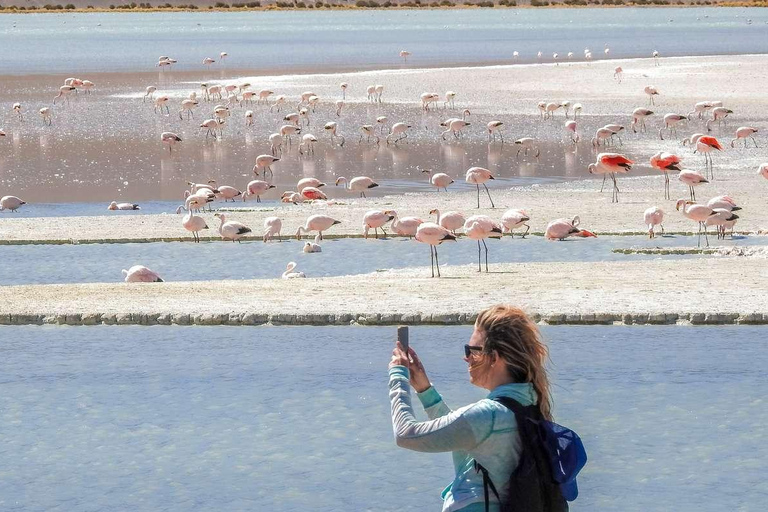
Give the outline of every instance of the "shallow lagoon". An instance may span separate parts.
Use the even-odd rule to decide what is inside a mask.
[[[64,507],[68,510],[440,510],[439,492],[451,477],[450,456],[411,453],[397,448],[392,439],[386,388],[386,370],[394,328],[60,327],[0,327],[4,368],[0,398],[0,456],[4,460],[0,491],[0,509],[34,511]],[[768,449],[762,439],[768,415],[763,399],[768,391],[765,327],[667,327],[543,327],[551,348],[557,418],[582,434],[591,459],[580,480],[581,496],[572,510],[607,511],[762,511],[767,493]],[[412,332],[412,345],[420,351],[432,380],[454,408],[481,398],[485,393],[467,383],[461,348],[471,328],[414,328]]]
[[[429,275],[429,251],[425,245],[406,238],[325,240],[321,242],[322,253],[302,253],[305,242],[293,238],[282,242],[265,244],[260,241],[250,241],[239,244],[217,241],[194,244],[190,242],[62,245],[26,245],[0,246],[0,285],[102,282],[122,281],[121,269],[140,264],[155,270],[167,281],[274,278],[280,276],[289,260],[297,262],[298,268],[309,277],[324,277],[359,274],[414,266],[425,267],[425,275]],[[696,247],[696,236],[665,236],[652,239],[642,236],[611,236],[553,242],[536,235],[522,238],[505,236],[502,240],[487,240],[489,268],[493,272],[493,264],[501,262],[573,262],[646,260],[656,258],[691,259],[702,255],[671,255],[623,254],[611,252],[615,248]],[[477,264],[477,242],[467,239],[461,239],[455,243],[444,243],[438,251],[443,275],[451,275],[451,265]],[[765,245],[765,236],[737,237],[718,242],[713,234],[710,241],[713,246],[731,247],[736,246]],[[216,231],[210,228],[208,235],[216,236]],[[287,228],[283,234],[291,235]]]

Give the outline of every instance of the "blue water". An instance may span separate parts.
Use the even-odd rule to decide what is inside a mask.
[[[452,479],[450,455],[409,452],[396,447],[392,439],[385,376],[395,328],[305,327],[0,327],[3,368],[0,408],[1,510],[8,511],[66,510],[70,512],[103,510],[276,511],[439,510],[441,489]],[[663,327],[543,327],[549,345],[556,418],[581,434],[591,459],[579,479],[580,495],[571,510],[597,512],[671,511],[682,512],[763,511],[768,493],[768,446],[764,441],[764,427],[768,424],[765,327]],[[453,408],[481,399],[485,392],[468,384],[461,348],[471,333],[470,327],[440,328],[412,328],[412,346],[420,353],[433,383]]]
[[[521,61],[532,62],[539,50],[548,56],[557,51],[563,56],[569,51],[581,58],[585,47],[592,48],[595,58],[602,58],[605,43],[611,48],[611,57],[647,57],[656,49],[664,56],[768,52],[768,8],[649,8],[595,9],[508,9],[300,12],[88,13],[4,15],[0,17],[0,46],[3,50],[0,72],[8,74],[51,73],[81,74],[86,72],[153,70],[160,54],[178,59],[177,69],[203,69],[202,58],[209,56],[217,59],[221,50],[229,53],[228,61],[221,67],[287,71],[312,69],[347,70],[401,66],[398,52],[404,48],[413,52],[407,66],[452,65],[459,63],[510,62],[514,50],[520,51]]]
[[[290,260],[297,262],[298,268],[309,277],[324,277],[359,274],[408,267],[425,267],[429,262],[428,248],[419,242],[399,238],[383,240],[342,239],[321,241],[322,253],[302,253],[304,241],[293,240],[266,244],[259,241],[236,244],[218,241],[197,244],[177,242],[167,243],[0,246],[0,285],[105,282],[122,282],[121,270],[140,264],[158,272],[165,281],[277,278]],[[696,247],[697,237],[680,236],[658,237],[652,240],[642,236],[601,237],[553,242],[537,236],[520,239],[506,236],[501,240],[487,240],[489,270],[494,271],[494,264],[502,262],[574,262],[701,258],[701,255],[627,255],[610,252],[614,248],[645,247]],[[468,239],[462,239],[455,243],[443,244],[439,251],[442,274],[450,277],[452,265],[477,264],[477,243]],[[764,237],[739,237],[719,243],[713,235],[711,245],[735,246],[765,245]]]

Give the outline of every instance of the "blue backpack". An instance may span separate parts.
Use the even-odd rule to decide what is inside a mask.
[[[501,503],[501,512],[568,512],[568,502],[576,499],[578,495],[576,477],[587,461],[587,456],[579,436],[570,429],[544,419],[536,405],[524,406],[513,399],[506,397],[495,398],[515,414],[521,441],[521,452],[519,462],[509,479],[509,492],[506,500],[502,501],[485,468],[475,462],[476,471],[483,473],[485,504],[486,512],[489,508],[489,488]]]

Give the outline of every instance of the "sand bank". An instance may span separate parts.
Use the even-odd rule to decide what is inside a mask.
[[[512,302],[525,308],[540,321],[552,323],[768,323],[768,275],[763,258],[715,258],[692,261],[655,260],[636,262],[497,264],[493,273],[478,273],[473,265],[443,267],[443,279],[431,279],[427,268],[413,268],[334,278],[312,279],[191,282],[144,284],[121,284],[44,285],[0,287],[0,324],[50,323],[71,324],[226,324],[230,325],[285,324],[381,324],[412,323],[459,324],[472,322],[478,310],[498,302]]]

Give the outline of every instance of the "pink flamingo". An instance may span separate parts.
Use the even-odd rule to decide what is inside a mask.
[[[312,201],[317,200],[326,200],[327,196],[322,191],[315,187],[306,186],[299,193],[304,199]]]
[[[268,170],[270,174],[274,174],[271,168],[271,164],[279,161],[281,159],[272,155],[264,154],[256,157],[255,164],[253,168],[253,173],[257,176],[259,175],[259,171],[263,170],[265,177]]]
[[[759,166],[758,170],[758,174],[768,180],[768,163],[764,163]]]
[[[331,217],[324,215],[313,215],[308,217],[304,226],[299,226],[296,233],[296,238],[300,241],[302,232],[318,231],[321,239],[323,239],[322,232],[330,229],[333,225],[340,224],[340,221],[336,220]]]
[[[199,231],[205,229],[209,229],[203,217],[198,216],[193,214],[190,209],[182,220],[182,226],[188,231],[192,232],[194,242],[199,243],[200,241]]]
[[[141,265],[136,265],[129,268],[128,270],[124,269],[122,271],[125,283],[138,282],[164,282],[157,273]]]
[[[370,229],[374,229],[375,236],[378,240],[378,231],[380,228],[385,237],[386,233],[383,226],[388,222],[394,219],[395,215],[395,212],[391,210],[383,211],[375,210],[371,210],[365,213],[363,220],[364,236],[367,240],[368,234]]]
[[[670,199],[669,184],[669,170],[679,171],[682,170],[679,164],[681,160],[679,156],[670,153],[662,152],[658,152],[650,158],[650,165],[664,174],[665,178],[665,199]]]
[[[698,238],[697,246],[700,246],[700,236],[703,229],[707,246],[709,245],[706,227],[706,220],[714,213],[712,209],[706,206],[688,202],[683,199],[679,199],[676,204],[676,210],[680,211],[682,206],[682,213],[688,218],[699,223]]]
[[[631,125],[634,133],[638,133],[636,128],[638,124],[642,131],[646,131],[645,119],[655,113],[653,111],[645,108],[636,108],[633,112]]]
[[[489,142],[495,141],[496,136],[497,132],[503,145],[503,135],[502,130],[504,123],[501,121],[495,120],[487,123],[487,127],[488,135]]]
[[[11,212],[15,212],[23,205],[28,203],[15,196],[3,196],[0,200],[0,211],[6,210],[10,210]]]
[[[644,221],[648,228],[649,238],[654,238],[655,235],[654,228],[658,224],[661,228],[661,233],[664,234],[663,222],[664,214],[663,210],[657,206],[653,206],[645,210],[644,215]]]
[[[486,191],[492,208],[496,208],[490,195],[490,192],[485,184],[487,181],[495,179],[489,170],[481,167],[472,167],[466,171],[465,182],[476,185],[477,189],[477,208],[480,208],[480,192],[479,185],[482,184]]]
[[[699,138],[696,143],[696,151],[697,151],[705,156],[705,169],[709,169],[709,175],[710,179],[714,179],[713,161],[711,153],[715,150],[720,151],[723,149],[719,142],[715,137],[704,135]]]
[[[429,213],[437,216],[436,224],[450,231],[455,235],[457,230],[462,228],[465,222],[465,218],[461,213],[453,211],[442,213],[437,209],[432,209]]]
[[[68,85],[64,85],[59,88],[59,93],[54,97],[53,102],[54,106],[56,104],[56,100],[63,97],[66,101],[69,106],[69,102],[70,104],[69,95],[71,92],[76,91],[76,87]]]
[[[169,152],[173,153],[172,152],[172,147],[177,143],[183,141],[179,136],[172,132],[163,132],[161,135],[161,142],[169,147]]]
[[[678,176],[679,181],[689,186],[691,201],[695,201],[695,192],[694,187],[704,183],[710,183],[704,176],[697,172],[692,170],[682,170]]]
[[[469,238],[477,241],[478,249],[478,272],[482,272],[481,259],[481,250],[480,243],[482,242],[485,252],[485,264],[486,272],[488,272],[488,249],[484,239],[491,237],[501,238],[502,234],[502,229],[500,225],[493,221],[490,217],[483,215],[476,215],[467,219],[464,225],[464,229],[465,233]]]
[[[360,198],[366,198],[365,191],[380,186],[372,178],[365,176],[358,176],[353,178],[348,182],[346,178],[342,176],[337,178],[335,184],[337,186],[342,185],[345,189],[360,193]]]
[[[234,187],[223,185],[218,187],[218,191],[217,196],[218,196],[224,199],[224,202],[228,202],[230,200],[235,203],[235,198],[241,195],[242,193],[241,191]]]
[[[282,227],[282,223],[281,219],[277,217],[272,216],[268,217],[264,220],[264,227],[263,242],[267,243],[269,239],[277,237],[279,239]]]
[[[512,237],[514,236],[513,230],[525,226],[526,230],[522,235],[522,239],[526,236],[530,229],[530,225],[526,224],[530,219],[530,216],[524,210],[518,209],[510,209],[503,214],[501,222],[503,227],[503,232],[509,232]]]
[[[395,211],[391,211],[393,217],[391,226],[394,232],[399,235],[413,237],[416,233],[419,226],[424,222],[422,219],[415,217],[407,217],[399,218]]]
[[[665,129],[669,131],[670,136],[673,135],[677,135],[676,126],[680,122],[688,119],[688,117],[681,114],[673,113],[669,113],[664,116],[663,121],[663,125],[659,129],[658,133],[661,140],[664,140],[663,133]]]
[[[313,187],[318,189],[326,185],[325,183],[316,178],[302,178],[297,183],[296,190],[300,193],[305,188],[309,187]]]
[[[735,135],[736,136],[731,142],[731,147],[735,147],[735,142],[743,138],[745,150],[748,144],[747,140],[748,138],[752,139],[756,149],[758,146],[754,137],[754,135],[758,132],[758,128],[743,126],[745,127],[740,127],[736,130]]]
[[[275,188],[275,186],[264,181],[260,180],[253,180],[248,183],[246,191],[242,196],[242,200],[245,201],[247,197],[252,196],[256,196],[257,203],[261,201],[260,196],[265,193],[270,189]]]
[[[577,216],[570,220],[566,219],[557,219],[549,223],[545,231],[545,238],[549,240],[563,240],[569,236],[590,237],[598,237],[593,232],[578,229],[580,222],[580,218]]]
[[[713,210],[713,214],[704,222],[708,226],[714,225],[717,226],[717,233],[718,239],[725,239],[727,229],[731,228],[731,234],[733,238],[733,231],[735,224],[739,217],[731,211],[727,209],[715,208]]]
[[[575,144],[579,143],[580,137],[577,131],[577,124],[575,120],[566,121],[564,126],[566,131],[570,132],[571,141]]]
[[[440,277],[439,261],[436,247],[445,241],[456,241],[456,237],[450,233],[447,229],[432,222],[424,222],[418,227],[415,238],[419,242],[428,244],[430,246],[431,262],[432,277],[435,277],[435,265],[437,268],[437,276]]]
[[[613,189],[612,202],[618,203],[618,197],[619,191],[615,174],[618,173],[626,173],[630,171],[631,167],[634,162],[630,160],[624,155],[613,153],[601,153],[597,155],[597,161],[589,165],[588,169],[591,174],[610,174],[613,182]]]
[[[431,184],[436,187],[439,192],[442,187],[447,193],[447,187],[455,181],[448,175],[444,173],[435,173],[433,174],[431,170],[422,170],[422,173],[425,173],[429,175],[429,179]]]
[[[655,96],[660,94],[657,89],[653,86],[647,86],[644,88],[644,92],[648,95],[649,99],[649,103],[655,105],[654,95]]]
[[[225,213],[216,213],[214,216],[219,218],[221,223],[219,228],[219,232],[223,240],[230,240],[234,243],[236,241],[241,244],[241,238],[252,232],[252,229],[239,222],[235,221],[227,221]]]

